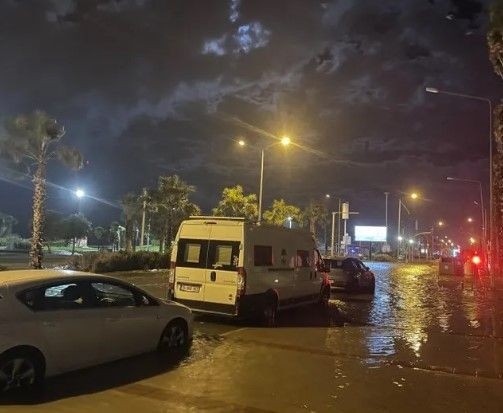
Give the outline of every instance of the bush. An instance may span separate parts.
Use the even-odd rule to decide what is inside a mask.
[[[2,238],[0,238],[0,246],[10,250],[30,250],[31,246],[31,243],[29,239],[24,239],[17,235],[13,234]]]
[[[391,255],[382,253],[380,254],[376,254],[372,256],[373,261],[384,262],[394,262],[395,260]]]
[[[170,255],[157,252],[138,251],[129,253],[121,251],[119,252],[106,252],[86,253],[81,256],[75,256],[70,263],[70,267],[80,270],[101,273],[119,271],[144,270],[165,268],[169,268],[170,260]]]

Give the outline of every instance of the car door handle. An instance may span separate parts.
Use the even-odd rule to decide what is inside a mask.
[[[216,281],[216,273],[215,271],[211,271],[210,276],[211,281]]]

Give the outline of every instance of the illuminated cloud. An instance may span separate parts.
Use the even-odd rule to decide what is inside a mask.
[[[271,33],[271,31],[263,27],[263,25],[259,22],[254,22],[240,26],[234,36],[237,46],[234,50],[235,53],[249,53],[251,50],[261,48],[267,46]]]

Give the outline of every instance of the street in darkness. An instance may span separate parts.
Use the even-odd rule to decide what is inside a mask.
[[[33,412],[76,411],[111,412],[134,411],[157,412],[175,411],[248,412],[379,412],[399,411],[418,412],[500,412],[503,405],[503,284],[490,291],[487,278],[439,277],[435,266],[424,264],[397,264],[373,263],[370,268],[376,273],[376,296],[333,292],[328,313],[312,306],[281,313],[277,328],[266,328],[243,321],[232,321],[213,316],[196,315],[194,340],[189,355],[180,361],[167,360],[156,354],[149,354],[47,380],[45,391],[38,395],[10,396],[2,401],[0,412]],[[164,272],[123,274],[123,278],[160,297],[165,293],[167,279]]]

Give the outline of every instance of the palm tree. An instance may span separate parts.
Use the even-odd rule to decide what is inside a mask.
[[[151,222],[153,232],[159,239],[159,251],[168,250],[180,223],[191,215],[200,215],[200,208],[189,200],[189,195],[195,191],[195,187],[186,183],[177,175],[159,177],[157,188],[150,190],[149,196],[150,202],[150,207],[153,212]]]
[[[33,199],[32,234],[30,257],[32,268],[42,269],[43,249],[43,228],[45,209],[46,185],[46,171],[49,161],[57,159],[67,166],[76,169],[80,169],[83,163],[81,154],[75,149],[59,144],[65,133],[64,127],[44,112],[36,111],[29,114],[22,114],[9,119],[5,123],[5,137],[0,143],[0,151],[12,159],[15,163],[26,165],[34,186]]]
[[[491,254],[493,258],[493,266],[497,271],[502,269],[502,260],[501,241],[503,238],[503,218],[502,214],[503,208],[503,104],[499,103],[494,110],[494,136],[496,149],[493,153],[493,158],[491,161],[493,164],[493,203],[492,207],[493,211],[494,228],[489,228],[492,232],[496,241],[496,245],[491,245]],[[503,0],[494,0],[491,6],[490,17],[490,25],[487,37],[489,54],[489,58],[497,75],[503,79]]]
[[[138,223],[142,210],[142,202],[141,197],[133,193],[127,193],[123,198],[121,202],[125,223],[125,248],[128,253],[134,250],[133,237],[134,239],[134,230]]]

